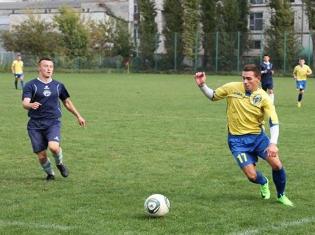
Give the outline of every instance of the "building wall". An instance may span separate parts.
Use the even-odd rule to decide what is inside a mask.
[[[262,45],[263,38],[262,34],[270,25],[270,20],[272,12],[269,6],[269,0],[250,0],[250,14],[258,14],[262,13],[262,18],[263,20],[262,25],[262,29],[256,30],[251,30],[252,25],[251,22],[251,17],[250,15],[248,26],[250,30],[252,42],[250,45],[254,47],[248,52],[247,56],[255,56],[260,54],[264,45]],[[291,0],[292,11],[294,12],[294,27],[302,46],[308,50],[310,50],[310,36],[308,35],[309,31],[309,25],[306,11],[305,6],[302,2],[302,0]],[[258,2],[258,4],[254,4],[251,2]],[[259,18],[257,21],[259,22]]]

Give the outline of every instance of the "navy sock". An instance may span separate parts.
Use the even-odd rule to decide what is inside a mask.
[[[24,84],[24,83],[21,79],[20,84],[21,82],[21,87],[23,90]]]
[[[302,100],[303,94],[299,93],[298,98],[298,102],[300,102]]]
[[[277,192],[277,196],[279,197],[283,195],[285,190],[286,180],[286,173],[283,167],[279,170],[273,170],[272,173],[274,183],[276,187]]]
[[[256,172],[256,180],[254,181],[250,181],[257,184],[264,185],[266,182],[267,184],[267,179],[261,172],[257,171]]]
[[[16,81],[14,82],[15,88],[16,90],[18,87],[17,88],[18,82]]]

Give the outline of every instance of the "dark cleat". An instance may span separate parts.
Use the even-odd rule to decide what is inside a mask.
[[[55,176],[54,175],[48,174],[46,178],[47,181],[55,180]]]
[[[58,164],[60,165],[56,165],[58,169],[63,177],[68,177],[69,173],[67,167],[63,164]]]

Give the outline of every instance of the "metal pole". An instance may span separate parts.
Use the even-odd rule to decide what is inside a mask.
[[[197,63],[198,58],[199,40],[199,34],[200,33],[196,32],[195,41],[195,49],[194,64],[194,72],[198,71],[197,70],[197,65],[198,61]]]
[[[309,39],[308,50],[309,48],[308,53],[308,65],[312,64],[311,63],[311,56],[312,52],[311,48],[312,38],[311,32],[309,32]],[[313,48],[312,48],[313,50],[315,49]],[[314,57],[313,60],[315,59]]]
[[[238,50],[237,59],[237,72],[240,72],[240,33],[238,30],[237,35],[238,48],[237,52]]]
[[[177,68],[177,34],[175,31],[174,36],[174,69],[176,72]]]
[[[288,33],[284,32],[284,46],[283,61],[284,59],[283,64],[283,71],[285,74],[286,70],[286,56],[287,58],[286,52],[287,44],[286,46],[287,42],[287,34]]]
[[[216,45],[215,60],[215,72],[218,72],[218,48],[219,50],[218,46],[219,36],[219,32],[216,32],[216,43],[215,47]]]
[[[261,37],[260,52],[260,63],[262,63],[262,59],[264,52],[264,37],[263,33],[261,33]]]

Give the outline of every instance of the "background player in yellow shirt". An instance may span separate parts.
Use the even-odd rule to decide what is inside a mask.
[[[22,90],[24,86],[23,78],[24,80],[23,67],[24,65],[22,60],[21,55],[19,52],[16,56],[16,59],[12,62],[11,69],[12,72],[15,78],[14,85],[15,85],[15,89],[18,89],[18,81],[20,81],[21,86]]]
[[[299,59],[299,64],[296,66],[295,67],[293,73],[294,78],[296,81],[296,87],[298,91],[298,101],[297,106],[300,107],[301,107],[302,98],[303,98],[304,91],[306,88],[306,83],[308,76],[312,74],[312,71],[308,65],[305,65],[305,60],[302,58]]]
[[[227,102],[228,144],[234,158],[244,173],[251,182],[260,185],[260,193],[263,199],[270,199],[270,194],[268,179],[262,173],[255,168],[259,157],[268,162],[272,169],[272,176],[277,192],[277,201],[288,206],[294,206],[285,194],[286,177],[286,173],[279,157],[277,144],[279,133],[279,123],[275,108],[269,96],[260,86],[261,75],[260,70],[255,64],[249,64],[244,67],[242,74],[243,82],[234,82],[228,83],[214,90],[208,87],[205,82],[206,78],[205,73],[201,72],[196,73],[195,80],[197,84],[206,97],[213,101],[221,100],[225,98]],[[270,140],[266,134],[263,127],[265,118],[269,118],[270,128]]]

